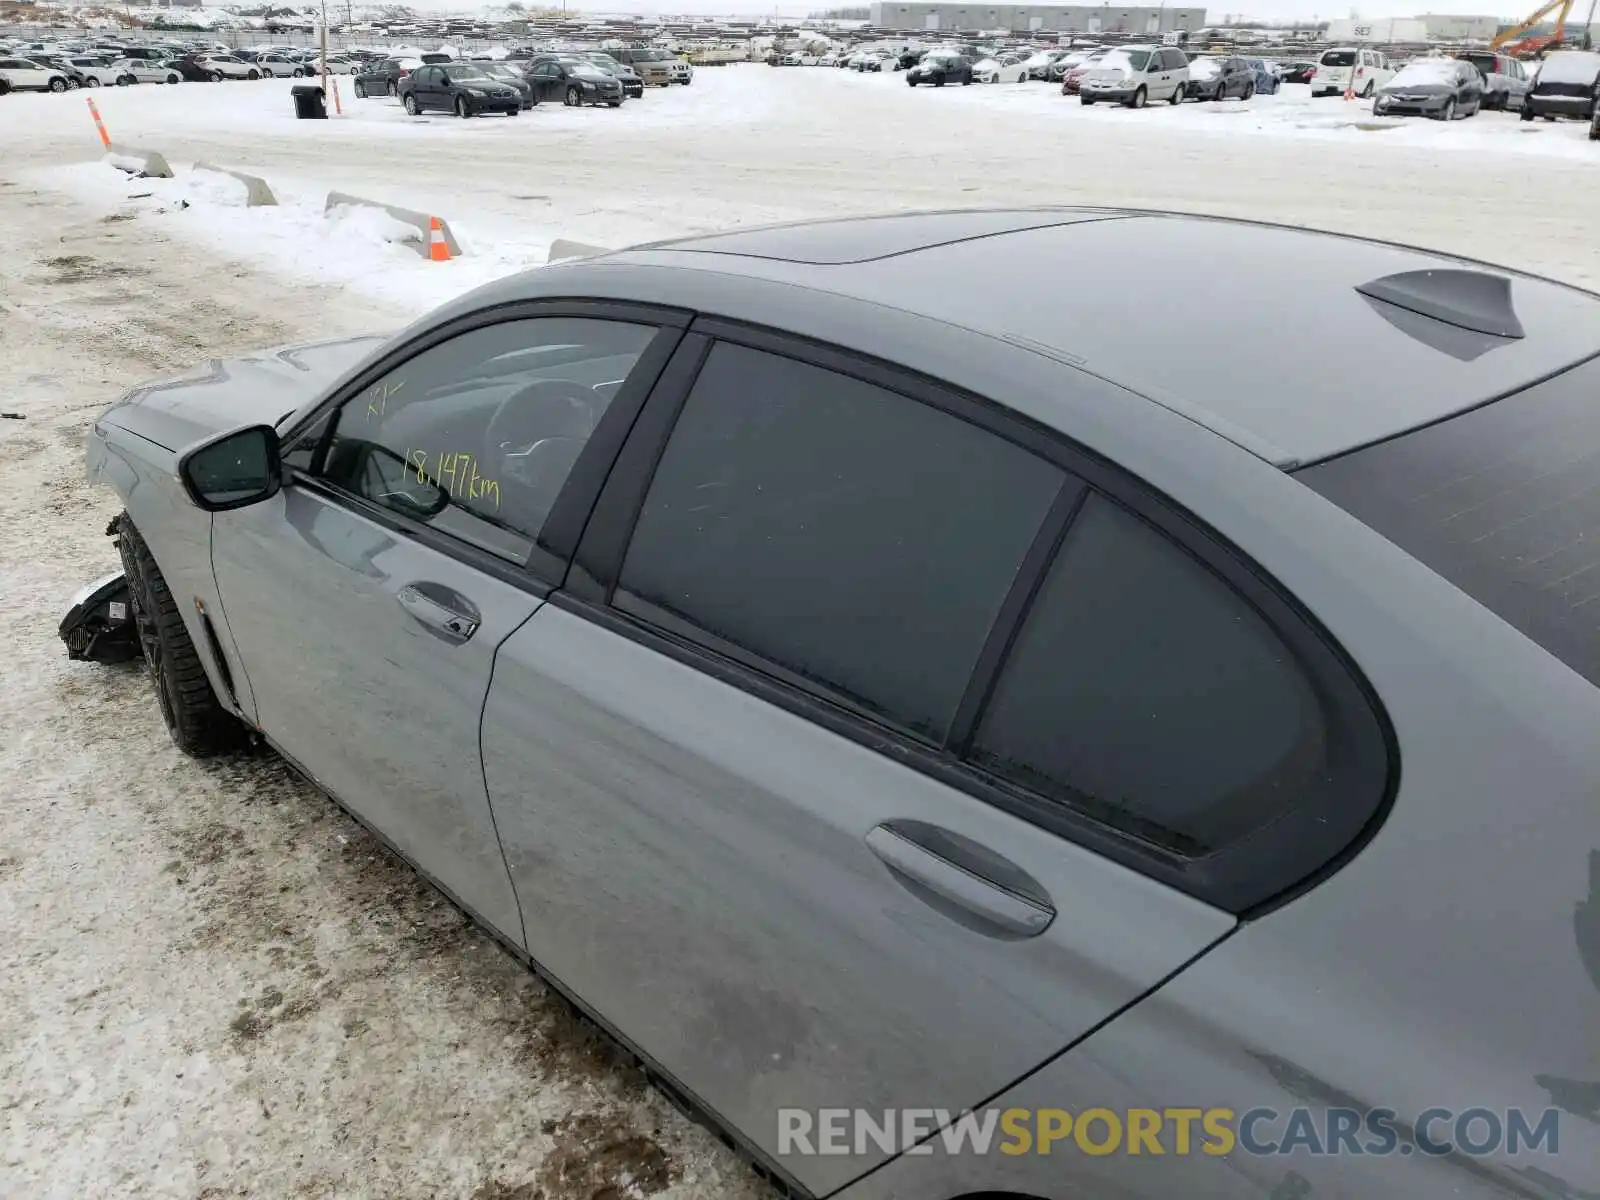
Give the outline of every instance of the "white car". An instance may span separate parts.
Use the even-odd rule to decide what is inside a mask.
[[[115,77],[116,84],[120,86],[141,83],[174,84],[182,82],[182,76],[178,71],[162,63],[140,59],[125,59],[114,64],[109,70]]]
[[[264,76],[301,78],[309,74],[306,65],[280,54],[269,53],[259,55],[256,60],[256,65]]]
[[[62,72],[25,58],[0,58],[0,78],[7,86],[5,90],[33,90],[57,92],[68,91],[72,84],[68,77]]]
[[[985,58],[974,64],[972,70],[974,82],[986,84],[1024,82],[1029,78],[1029,70],[1024,60],[1015,55],[1007,54],[997,58],[991,57]]]
[[[356,69],[353,61],[345,58],[330,56],[327,61],[327,70],[329,74],[340,75],[352,75]],[[321,73],[321,61],[314,61],[311,65],[314,73]]]
[[[1150,46],[1126,46],[1107,51],[1081,81],[1080,92],[1081,104],[1088,106],[1102,100],[1117,102],[1131,108],[1141,108],[1148,102],[1165,100],[1174,105],[1181,104],[1186,91],[1189,77],[1188,58],[1182,50],[1172,47]]]
[[[1370,98],[1394,77],[1396,71],[1385,55],[1378,51],[1351,47],[1338,47],[1324,52],[1320,57],[1315,71],[1310,80],[1312,97],[1343,94],[1348,88],[1360,97]]]
[[[262,77],[262,69],[255,64],[233,55],[221,54],[212,54],[203,56],[197,60],[215,75],[228,79],[258,79]]]

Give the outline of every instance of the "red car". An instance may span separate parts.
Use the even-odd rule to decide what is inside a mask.
[[[1067,70],[1063,76],[1061,95],[1079,95],[1082,81],[1087,74],[1098,63],[1099,55]]]

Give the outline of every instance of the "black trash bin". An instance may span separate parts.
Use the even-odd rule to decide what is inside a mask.
[[[296,85],[291,90],[297,119],[327,119],[324,89],[317,85]]]

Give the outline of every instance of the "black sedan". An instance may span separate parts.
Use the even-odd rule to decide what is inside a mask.
[[[428,110],[454,111],[458,117],[466,118],[489,112],[500,112],[507,116],[517,116],[523,109],[522,92],[508,84],[498,81],[470,63],[425,64],[412,72],[400,83],[400,98],[407,113],[415,117]]]
[[[934,53],[927,55],[915,66],[906,71],[907,85],[930,84],[936,87],[942,87],[949,83],[959,83],[964,86],[973,83],[972,61],[959,54]]]
[[[1189,60],[1190,75],[1185,94],[1191,98],[1220,101],[1235,96],[1243,100],[1251,99],[1256,89],[1255,69],[1245,59],[1233,56],[1222,58],[1199,56]]]
[[[387,58],[354,73],[353,84],[354,92],[357,98],[386,95],[398,96],[400,85],[419,64],[417,60]]]
[[[534,60],[529,68],[527,77],[532,82],[538,99],[559,101],[571,107],[605,104],[613,108],[620,107],[625,98],[621,82],[588,60],[574,55],[562,55]]]
[[[218,82],[223,76],[214,69],[189,56],[166,61],[163,66],[175,71],[187,82]]]
[[[581,56],[620,82],[625,96],[629,98],[642,98],[644,91],[644,81],[631,65],[619,62],[611,56],[601,51]]]
[[[1455,59],[1423,58],[1408,63],[1378,91],[1373,103],[1373,114],[1381,116],[1419,115],[1446,121],[1474,115],[1483,107],[1484,80],[1477,67],[1471,63]]]
[[[1312,61],[1294,60],[1278,64],[1278,72],[1281,83],[1309,84],[1316,70],[1318,64]]]
[[[538,99],[533,85],[519,68],[508,61],[500,60],[476,60],[468,64],[495,80],[513,88],[519,92],[522,108],[526,109],[538,104]]]

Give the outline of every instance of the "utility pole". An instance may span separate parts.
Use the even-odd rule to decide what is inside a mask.
[[[1596,8],[1596,0],[1591,0],[1585,21],[1584,34],[1582,43],[1583,49],[1587,50],[1591,48],[1591,29]]]

